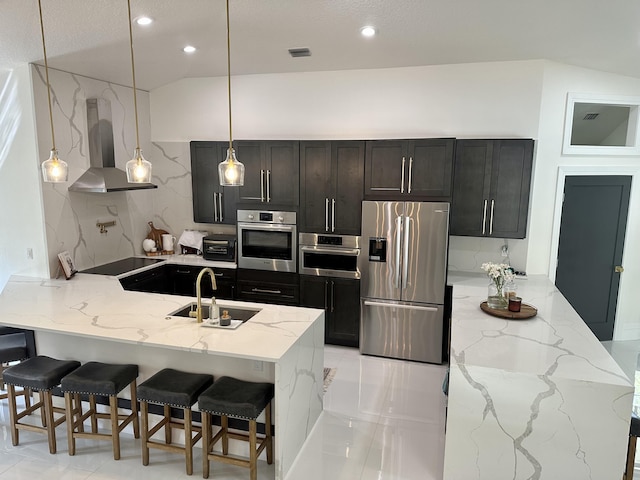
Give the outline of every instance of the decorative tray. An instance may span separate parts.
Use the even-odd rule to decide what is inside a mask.
[[[495,309],[489,307],[486,301],[485,301],[480,304],[481,309],[488,314],[496,317],[517,320],[521,320],[531,318],[537,315],[537,309],[530,305],[523,303],[521,305],[521,312],[513,312],[506,309]]]
[[[231,329],[235,329],[239,327],[243,322],[240,320],[233,320],[232,318],[230,325],[228,326],[221,326],[218,321],[214,322],[204,321],[201,326],[210,328]]]

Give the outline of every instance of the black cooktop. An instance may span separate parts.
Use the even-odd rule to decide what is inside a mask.
[[[98,274],[115,276],[157,263],[163,261],[163,259],[148,258],[140,257],[131,257],[91,268],[80,272],[81,273]]]

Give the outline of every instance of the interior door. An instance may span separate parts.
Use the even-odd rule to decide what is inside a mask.
[[[621,266],[627,219],[631,180],[629,176],[566,176],[565,183],[556,274],[556,285],[600,341],[612,340],[620,277],[621,273],[616,267]]]

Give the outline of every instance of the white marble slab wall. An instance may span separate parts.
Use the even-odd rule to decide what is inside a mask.
[[[514,267],[517,271],[527,271],[527,263],[528,239],[509,239],[495,238],[450,236],[449,249],[448,267],[450,271],[469,272],[481,272],[481,265],[486,262],[503,263],[508,263]],[[501,253],[502,246],[506,244],[508,247],[509,253],[508,257],[503,257]]]
[[[135,129],[133,92],[131,88],[52,69],[49,70],[56,144],[60,157],[69,164],[69,182],[60,184],[42,183],[42,197],[50,270],[51,275],[55,276],[57,268],[57,253],[66,249],[70,252],[78,268],[82,269],[142,252],[141,243],[148,233],[147,221],[151,220],[154,198],[163,193],[154,190],[102,193],[89,193],[69,192],[68,188],[89,166],[86,105],[86,98],[105,98],[111,102],[114,137],[115,166],[123,169],[127,161],[132,157],[135,146]],[[39,158],[31,160],[39,164],[48,157],[52,145],[50,128],[46,86],[43,66],[31,65]],[[147,92],[138,91],[138,102],[140,141],[144,154],[149,158],[149,96]],[[100,233],[96,223],[116,220],[116,226],[108,228],[108,233]]]
[[[314,324],[296,343],[276,365],[276,395],[278,399],[275,406],[275,424],[279,426],[275,437],[276,445],[276,479],[284,479],[292,465],[302,445],[310,433],[323,409],[324,330],[324,314]]]

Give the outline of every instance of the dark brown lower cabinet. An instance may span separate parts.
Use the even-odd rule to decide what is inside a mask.
[[[325,309],[325,343],[330,344],[355,347],[359,347],[360,296],[360,281],[356,280],[330,277],[300,275],[300,306]]]

